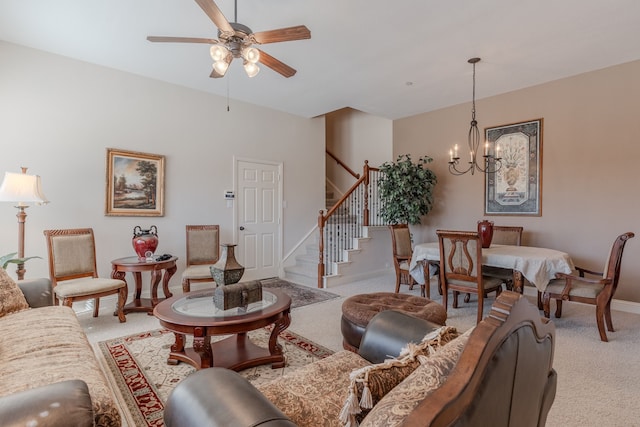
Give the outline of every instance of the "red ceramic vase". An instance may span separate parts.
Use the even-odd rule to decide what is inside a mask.
[[[148,251],[153,255],[158,245],[157,229],[155,225],[152,225],[149,230],[144,230],[139,226],[134,227],[132,242],[134,249],[140,260],[146,260]]]
[[[489,248],[490,246],[493,234],[493,222],[486,220],[478,221],[478,227],[477,227],[479,235],[482,248]]]

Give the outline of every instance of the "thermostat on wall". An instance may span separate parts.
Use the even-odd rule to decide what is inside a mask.
[[[224,198],[228,200],[236,198],[235,197],[235,195],[233,191],[227,190],[224,194]]]

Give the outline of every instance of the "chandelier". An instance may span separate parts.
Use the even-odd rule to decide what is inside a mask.
[[[497,143],[494,147],[491,147],[488,141],[485,141],[482,155],[478,152],[480,145],[480,133],[477,126],[475,100],[475,65],[482,59],[478,58],[472,58],[467,61],[473,65],[473,83],[472,106],[472,117],[468,137],[468,143],[470,160],[466,169],[460,169],[460,160],[457,143],[449,152],[450,161],[449,162],[449,172],[455,175],[462,175],[469,172],[473,175],[476,170],[483,173],[496,173],[502,166],[500,155],[500,147]]]
[[[220,77],[224,76],[231,62],[235,58],[242,58],[245,71],[248,77],[254,77],[259,73],[260,69],[257,64],[260,59],[260,51],[256,48],[252,47],[253,40],[249,37],[252,33],[251,29],[244,25],[233,22],[229,23],[235,32],[231,34],[224,34],[219,30],[218,35],[221,43],[211,46],[210,51],[210,55],[214,62],[213,65],[214,72]]]

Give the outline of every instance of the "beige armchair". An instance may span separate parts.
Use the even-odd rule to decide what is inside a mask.
[[[58,304],[60,299],[64,305],[71,307],[74,301],[91,299],[95,299],[93,316],[97,318],[99,310],[99,298],[117,293],[118,297],[116,312],[120,322],[127,322],[123,309],[127,296],[127,287],[126,282],[116,279],[98,277],[94,234],[92,228],[83,228],[81,229],[69,229],[47,230],[43,231],[47,242],[50,276],[54,295],[54,304]]]
[[[182,286],[184,294],[191,291],[191,283],[202,282],[214,282],[209,268],[218,261],[219,255],[219,225],[186,225],[186,262],[187,266],[182,275]]]

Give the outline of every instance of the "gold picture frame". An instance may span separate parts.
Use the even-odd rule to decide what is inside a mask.
[[[106,165],[106,199],[105,216],[164,216],[164,178],[165,156],[110,148],[107,148]]]
[[[542,150],[543,118],[494,127],[485,128],[485,140],[492,146],[499,146],[502,165],[498,171],[485,174],[485,215],[542,216]]]

